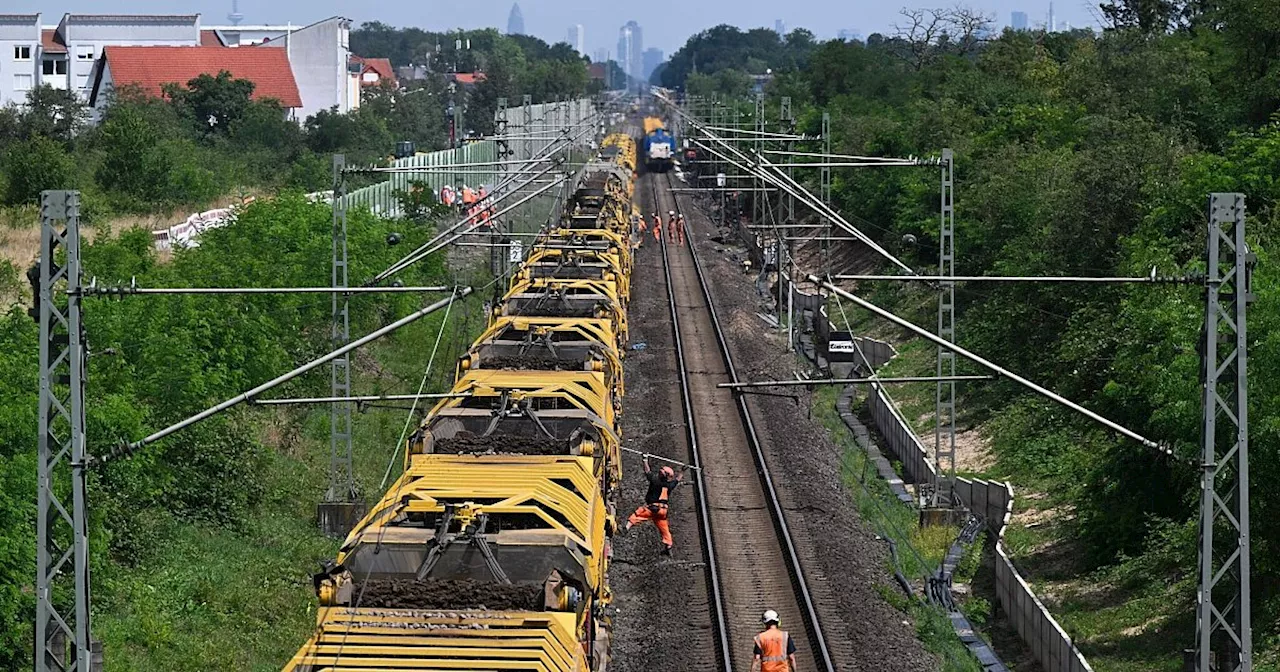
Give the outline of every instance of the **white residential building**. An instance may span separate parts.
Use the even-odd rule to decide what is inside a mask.
[[[371,78],[368,62],[352,58],[349,47],[350,19],[335,16],[306,26],[282,25],[225,25],[201,27],[200,15],[120,15],[67,13],[56,26],[42,26],[39,14],[0,14],[0,105],[23,103],[29,90],[43,84],[79,92],[87,102],[101,74],[103,52],[107,46],[138,47],[194,47],[217,48],[244,47],[284,49],[303,104],[293,112],[300,121],[319,111],[334,108],[343,113],[359,108],[362,80]],[[394,76],[388,62],[385,75],[379,69],[377,80]],[[158,50],[155,57],[163,58],[164,54]]]
[[[24,101],[28,91],[38,85],[40,77],[41,41],[40,14],[19,15],[15,14],[0,14],[0,104]]]

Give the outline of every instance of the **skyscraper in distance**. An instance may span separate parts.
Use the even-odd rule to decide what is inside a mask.
[[[644,51],[643,56],[642,73],[644,81],[648,81],[653,73],[664,61],[664,52],[656,48],[649,48]]]
[[[1011,21],[1010,25],[1013,30],[1018,31],[1025,31],[1028,27],[1028,17],[1026,13],[1021,11],[1013,11],[1011,14]]]
[[[509,15],[507,27],[507,35],[518,35],[525,34],[525,27],[523,15],[518,3],[514,3]]]
[[[786,27],[786,23],[781,19],[776,19],[774,26],[775,32],[780,36],[785,36],[787,33]]]
[[[632,20],[620,28],[617,55],[616,59],[623,71],[630,77],[637,80],[643,80],[643,30],[636,21]]]
[[[585,35],[585,27],[581,24],[577,24],[569,27],[567,35],[567,40],[569,44],[573,46],[580,55],[586,56]]]

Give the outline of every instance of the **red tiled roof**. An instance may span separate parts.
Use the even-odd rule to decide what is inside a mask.
[[[480,72],[478,73],[455,73],[453,76],[455,82],[463,84],[473,84],[485,81],[487,78],[486,73]]]
[[[230,73],[234,78],[251,80],[255,85],[253,100],[276,99],[286,108],[298,108],[303,104],[284,49],[236,49],[220,47],[120,46],[106,46],[104,56],[115,88],[130,84],[139,85],[146,94],[162,96],[161,86],[166,83],[184,84],[201,74],[215,75],[224,70]]]
[[[202,29],[200,32],[200,45],[206,47],[221,47],[225,46],[218,36],[216,31],[212,30]]]
[[[67,53],[67,47],[63,42],[55,29],[44,29],[42,32],[42,48],[45,53],[58,54],[63,54]]]
[[[362,58],[363,63],[367,69],[371,70],[377,73],[381,80],[388,81],[395,85],[396,80],[396,76],[390,60],[386,58]]]

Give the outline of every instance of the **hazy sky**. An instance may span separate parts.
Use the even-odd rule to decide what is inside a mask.
[[[527,32],[550,42],[565,41],[570,24],[584,24],[589,55],[598,48],[615,49],[620,25],[634,19],[643,27],[645,47],[658,47],[669,55],[683,44],[689,35],[723,22],[745,28],[774,25],[775,18],[784,20],[789,29],[804,26],[823,39],[833,38],[841,28],[865,34],[889,31],[901,6],[953,6],[957,0],[729,0],[644,0],[640,2],[621,2],[606,0],[521,0]],[[511,0],[239,0],[245,23],[286,23],[305,24],[334,15],[344,15],[358,23],[375,19],[396,26],[417,26],[429,29],[496,27],[505,31]],[[64,12],[101,13],[202,13],[202,24],[225,24],[232,0],[0,0],[0,12],[25,13],[43,12],[42,22],[54,25]],[[1050,4],[1048,0],[961,0],[965,4],[993,16],[998,27],[1009,24],[1011,10],[1025,11],[1033,25],[1046,23]],[[1060,0],[1054,5],[1057,22],[1069,21],[1074,27],[1095,25],[1090,12],[1097,0]]]

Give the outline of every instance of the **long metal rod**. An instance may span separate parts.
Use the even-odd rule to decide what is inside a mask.
[[[453,286],[376,287],[339,287],[243,288],[144,288],[133,286],[100,286],[92,285],[82,289],[81,294],[85,296],[170,295],[220,295],[243,294],[348,294],[381,293],[423,293],[453,291]]]
[[[916,157],[903,158],[897,157],[883,157],[828,153],[830,152],[807,152],[776,150],[766,150],[765,154],[785,156],[818,158],[823,159],[837,159],[864,162],[905,163],[913,165],[931,165],[935,166],[939,164],[939,160],[935,158],[928,159]]]
[[[842,274],[831,276],[836,280],[871,281],[931,282],[944,281],[971,282],[1031,282],[1054,283],[1128,283],[1175,284],[1188,282],[1187,278],[1156,276],[1140,276],[1130,277],[1124,276],[1110,277],[1066,276],[957,276],[923,275],[914,276],[900,275],[874,275]]]
[[[228,409],[251,400],[258,395],[350,352],[418,320],[448,305],[457,298],[463,298],[471,293],[471,287],[460,287],[449,299],[443,299],[375,331],[321,357],[294,369],[248,391],[218,404],[146,437],[113,450],[103,461],[129,454],[143,447]]]
[[[922,163],[910,161],[893,162],[885,161],[883,162],[812,162],[780,163],[774,164],[780,167],[801,168],[844,168],[867,167],[901,167],[932,166],[935,164]]]
[[[994,371],[1002,377],[1007,378],[1100,424],[1140,443],[1172,457],[1174,452],[1167,446],[1149,439],[1123,426],[1077,404],[1025,378],[951,342],[946,341],[928,330],[873,304],[811,274],[807,278],[812,282],[934,343],[948,348],[957,354]]]
[[[800,135],[792,133],[781,133],[719,126],[703,125],[703,130],[754,136],[758,136],[771,139],[803,140],[818,139],[817,137],[811,136]]]
[[[739,192],[743,193],[760,192],[777,192],[781,190],[774,188],[767,188],[745,187],[741,188],[727,187],[703,187],[701,188],[673,188],[669,190],[678,193],[713,192]],[[766,228],[774,228],[772,227],[763,227]]]
[[[716,387],[737,389],[742,388],[778,387],[799,386],[803,387],[876,383],[899,383],[977,381],[994,380],[999,377],[995,375],[955,375],[953,376],[919,376],[830,379],[808,379],[746,382],[734,383],[720,383]]]
[[[358,396],[313,397],[270,399],[250,399],[248,403],[255,405],[287,405],[320,404],[351,402],[396,401],[431,399],[441,399],[471,397],[471,393],[433,393],[429,394],[368,395]]]

